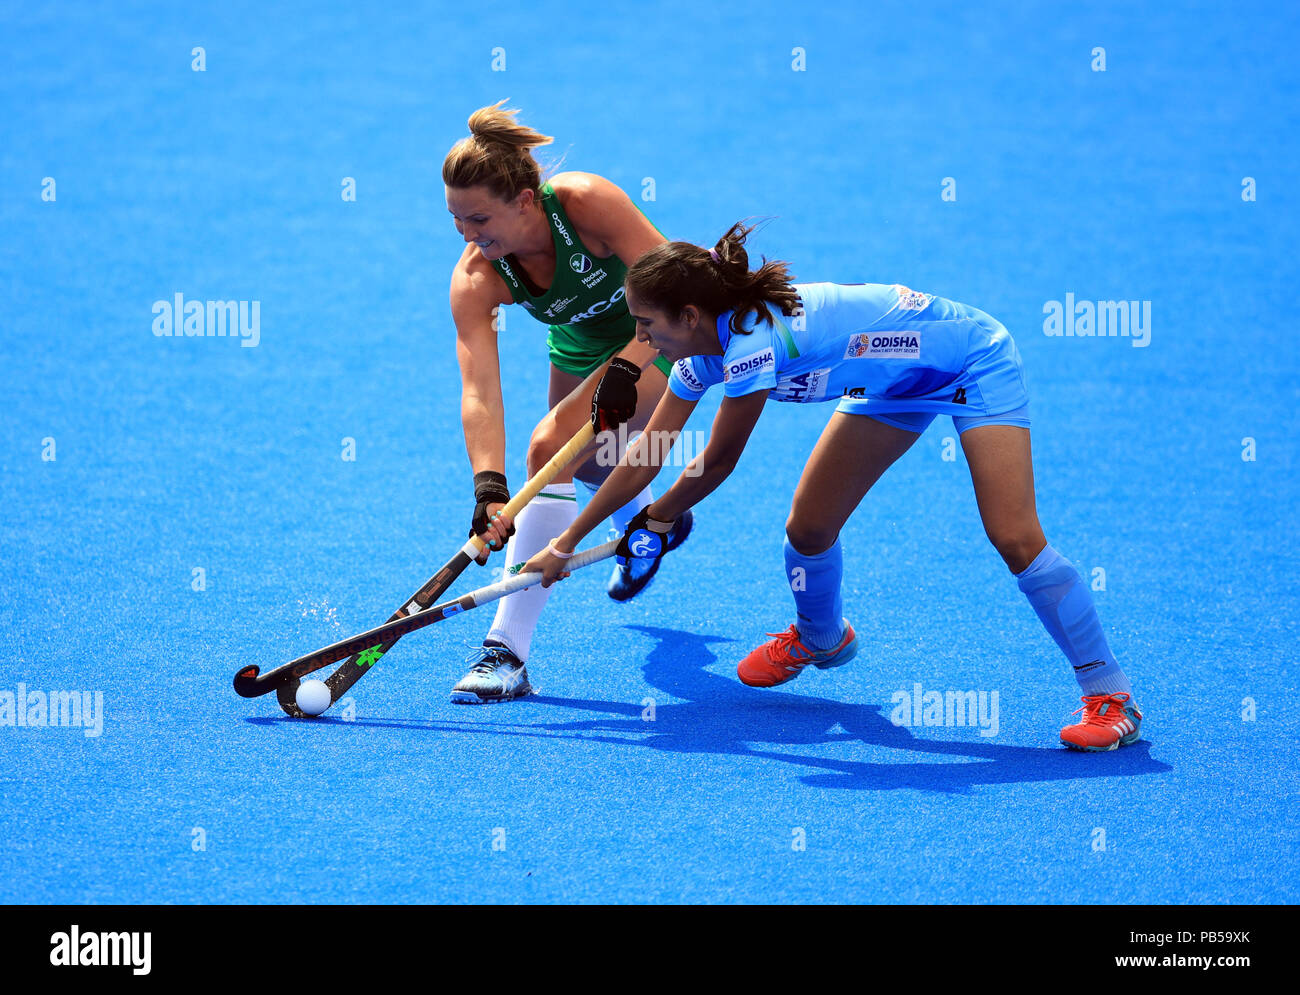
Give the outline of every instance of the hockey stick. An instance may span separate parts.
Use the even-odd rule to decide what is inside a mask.
[[[458,598],[385,623],[365,632],[352,636],[293,661],[287,666],[308,668],[307,673],[374,645],[391,644],[401,637],[449,617],[495,601],[540,583],[542,574],[533,573],[513,573],[501,581],[468,593]],[[565,565],[569,572],[613,556],[620,540],[611,541],[576,554]],[[522,563],[511,569],[516,571],[522,567]]]
[[[301,660],[314,660],[316,654],[310,654],[260,675],[258,665],[249,665],[239,670],[234,679],[234,689],[241,697],[257,697],[275,689],[280,706],[290,715],[302,717],[295,700],[297,687],[303,677],[341,658],[317,659],[310,665],[304,665]],[[470,537],[464,547],[395,611],[387,621],[394,622],[428,608],[456,579],[485,546],[478,536]],[[596,430],[588,421],[559,452],[512,497],[502,513],[512,518],[593,440]],[[336,701],[388,651],[400,636],[376,644],[369,644],[345,661],[326,682],[330,688],[332,702]]]

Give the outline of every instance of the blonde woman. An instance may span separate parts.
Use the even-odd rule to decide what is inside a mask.
[[[629,433],[642,427],[665,389],[670,365],[652,349],[634,340],[635,328],[624,300],[623,279],[628,267],[645,252],[666,241],[620,187],[593,173],[561,172],[546,180],[531,151],[553,139],[517,122],[517,112],[498,105],[477,110],[469,119],[470,135],[453,145],[442,166],[447,207],[466,246],[452,274],[450,298],[462,384],[462,425],[476,488],[472,533],[485,536],[492,550],[506,548],[509,565],[525,561],[571,524],[577,514],[575,482],[593,493],[611,470],[592,457],[554,479],[512,523],[498,515],[508,498],[503,397],[511,393],[508,363],[503,375],[501,357],[530,347],[524,334],[513,331],[504,349],[494,319],[499,307],[517,302],[547,328],[550,369],[547,414],[531,435],[526,459],[530,477],[591,418],[594,389],[614,361],[613,379],[635,384],[638,414],[627,425]],[[453,689],[451,701],[470,704],[509,701],[532,692],[526,668],[532,636],[550,592],[539,587],[504,598],[469,672]],[[625,601],[643,590],[658,569],[659,558],[628,559],[616,566],[607,591],[614,600]],[[648,487],[609,518],[620,533],[651,496]],[[673,549],[688,537],[693,522],[689,511],[674,522],[666,544]]]

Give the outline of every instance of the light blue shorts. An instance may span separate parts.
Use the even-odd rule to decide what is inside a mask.
[[[959,435],[970,428],[987,425],[1006,425],[1030,428],[1028,405],[1024,405],[1016,409],[1004,413],[993,415],[952,416],[953,423]],[[905,412],[893,411],[886,413],[871,413],[864,408],[847,413],[862,414],[889,425],[908,431],[923,433],[939,412]]]
[[[975,357],[971,365],[954,381],[923,396],[912,398],[871,398],[843,397],[835,410],[849,414],[863,415],[907,431],[922,433],[938,415],[950,415],[959,434],[979,425],[1005,425],[1029,428],[1029,396],[1019,355],[1009,335],[1004,330],[998,341]]]

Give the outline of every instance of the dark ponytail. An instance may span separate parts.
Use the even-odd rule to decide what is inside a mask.
[[[759,268],[751,273],[744,243],[755,227],[737,221],[718,241],[711,251],[686,242],[669,242],[660,245],[642,255],[628,271],[624,283],[642,300],[676,318],[689,303],[714,316],[734,310],[730,324],[733,332],[743,332],[746,319],[752,314],[759,320],[773,324],[772,305],[788,316],[796,313],[800,305],[799,298],[791,283],[792,277],[785,262],[763,260]]]

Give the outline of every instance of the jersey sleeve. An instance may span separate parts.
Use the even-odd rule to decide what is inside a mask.
[[[669,387],[676,396],[686,401],[698,401],[703,397],[708,388],[721,381],[721,363],[708,363],[708,357],[698,356],[679,360],[673,365],[669,378]]]
[[[779,371],[787,362],[786,351],[773,333],[772,326],[763,323],[755,325],[751,333],[733,333],[723,360],[724,397],[739,397],[760,391],[769,391],[777,385]]]

